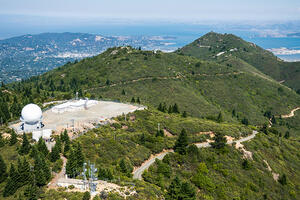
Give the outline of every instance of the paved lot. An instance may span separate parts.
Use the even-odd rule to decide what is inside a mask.
[[[73,124],[78,131],[82,131],[85,128],[93,128],[93,123],[97,123],[106,119],[109,119],[120,115],[125,114],[139,110],[144,109],[145,107],[128,104],[123,103],[119,103],[107,101],[98,101],[98,104],[92,106],[87,109],[85,109],[69,112],[59,113],[55,113],[50,109],[44,112],[43,113],[43,122],[45,125],[44,129],[50,129],[60,131],[66,128],[69,128],[73,126]],[[12,125],[12,127],[18,129],[21,123],[17,123]]]

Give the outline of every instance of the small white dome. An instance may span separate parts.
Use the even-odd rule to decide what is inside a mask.
[[[22,109],[21,116],[21,120],[29,124],[33,124],[36,123],[42,119],[42,111],[39,106],[38,106],[35,104],[28,104]]]

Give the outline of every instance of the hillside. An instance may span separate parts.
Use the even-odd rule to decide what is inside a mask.
[[[42,75],[31,78],[25,81],[2,85],[0,89],[0,116],[1,120],[0,135],[0,162],[6,163],[6,169],[0,168],[0,194],[7,199],[25,198],[58,199],[82,199],[83,193],[69,188],[59,188],[53,184],[53,189],[46,186],[62,167],[66,159],[66,174],[80,180],[83,162],[91,161],[96,164],[98,178],[116,184],[121,187],[134,186],[135,195],[129,195],[126,199],[163,199],[169,200],[178,199],[258,199],[299,199],[299,140],[300,136],[299,111],[295,111],[294,116],[288,114],[299,106],[300,97],[296,92],[274,80],[241,58],[233,57],[211,60],[205,60],[190,56],[162,52],[144,51],[127,46],[111,48],[99,55],[76,62],[66,64]],[[111,124],[99,126],[72,140],[64,133],[54,138],[57,143],[50,154],[42,143],[34,144],[31,139],[31,134],[13,139],[13,132],[7,128],[7,123],[18,118],[23,105],[33,102],[39,104],[55,100],[74,98],[77,91],[80,98],[87,98],[137,103],[149,106],[144,110],[114,118]],[[142,174],[143,180],[133,179],[133,172],[150,159],[167,151],[168,153],[161,161],[157,160]],[[107,199],[124,199],[126,198],[117,191],[106,193]],[[17,177],[12,174],[10,163],[15,163]],[[26,176],[22,176],[22,165],[26,166]],[[250,139],[243,142],[237,140],[254,135]],[[206,148],[200,148],[202,143],[211,144]],[[226,145],[226,139],[234,141],[230,145]],[[19,184],[14,184],[11,180],[21,180]],[[27,136],[30,143],[25,143]],[[31,172],[29,166],[34,166]]]
[[[201,59],[208,60],[216,60],[221,64],[225,58],[235,57],[241,59],[249,64],[253,66],[262,72],[270,76],[276,80],[282,82],[289,87],[297,91],[300,89],[300,62],[285,62],[281,60],[275,56],[270,52],[252,43],[246,41],[234,35],[230,34],[221,34],[210,32],[191,43],[182,48],[176,51],[180,54],[194,56]]]
[[[249,70],[248,64],[240,60],[228,60],[228,63],[220,64],[210,61],[204,61],[193,57],[178,55],[174,53],[167,53],[137,50],[129,47],[120,47],[118,48],[112,48],[97,56],[85,59],[77,63],[67,64],[52,71],[48,72],[41,76],[32,78],[24,83],[24,87],[29,87],[34,91],[41,88],[53,94],[55,98],[72,97],[77,90],[80,96],[84,96],[125,101],[131,101],[133,96],[136,100],[138,96],[142,103],[157,108],[159,104],[164,102],[168,105],[176,103],[179,105],[180,111],[186,111],[189,115],[197,117],[216,118],[221,111],[225,116],[225,119],[231,121],[240,121],[245,118],[249,119],[250,124],[262,124],[268,121],[264,114],[267,111],[271,111],[273,115],[278,115],[287,112],[298,105],[300,97],[294,92],[253,68]],[[236,67],[233,62],[243,63],[243,67]],[[10,87],[18,88],[16,84]]]

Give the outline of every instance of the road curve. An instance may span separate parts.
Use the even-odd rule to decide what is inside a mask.
[[[142,180],[142,176],[143,172],[149,168],[155,161],[157,159],[161,160],[169,153],[174,151],[172,150],[171,150],[158,154],[141,165],[140,167],[133,171],[133,179],[135,179]],[[244,142],[250,140],[254,138],[258,132],[256,131],[252,131],[254,132],[250,135],[234,141],[230,141],[226,143],[228,144],[232,144],[234,142]],[[195,145],[199,148],[204,148],[211,147],[211,146],[208,142],[205,142],[201,143],[195,143]]]
[[[165,157],[164,156],[171,152],[173,152],[173,150],[171,150],[161,153],[158,154],[141,165],[140,167],[133,171],[133,179],[137,179],[141,180],[142,179],[142,175],[144,171],[148,169],[155,161],[157,159],[161,160]]]

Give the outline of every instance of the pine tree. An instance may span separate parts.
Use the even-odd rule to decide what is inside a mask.
[[[54,145],[56,145],[59,152],[60,154],[62,151],[62,143],[60,137],[57,137],[56,140],[56,144]]]
[[[24,191],[24,196],[27,198],[25,199],[33,200],[37,200],[38,198],[38,189],[35,183],[33,182],[27,186]]]
[[[158,107],[158,110],[162,112],[165,112],[163,110],[162,103],[160,103]]]
[[[137,100],[137,103],[140,104],[141,102],[140,103],[140,98],[138,96]]]
[[[171,114],[169,113],[173,113],[173,107],[170,105],[168,109],[168,113]]]
[[[50,153],[50,161],[53,162],[54,162],[60,158],[59,145],[58,147],[57,142],[54,147],[53,147],[51,152]]]
[[[283,185],[286,185],[287,183],[287,178],[285,174],[283,174],[278,180],[279,183]]]
[[[8,175],[6,169],[7,171],[7,167],[6,164],[3,159],[1,155],[0,156],[0,183],[2,183],[6,179]]]
[[[180,154],[186,154],[186,148],[188,145],[188,137],[186,132],[185,129],[182,129],[182,130],[176,142],[175,141],[174,151],[179,153]]]
[[[181,192],[181,186],[182,184],[180,179],[176,176],[172,181],[167,190],[166,199],[167,200],[175,200],[179,199],[179,196]]]
[[[66,140],[64,147],[64,152],[63,153],[65,157],[66,155],[66,153],[69,152],[70,148],[70,140]]]
[[[157,130],[156,137],[164,137],[164,131],[162,130]]]
[[[290,132],[288,131],[287,130],[284,136],[284,138],[288,139],[290,136]]]
[[[17,136],[14,130],[12,128],[11,135],[9,143],[11,147],[12,146],[17,143],[18,139],[17,141]]]
[[[140,140],[141,144],[145,144],[146,139],[145,138],[145,134],[143,132],[140,138]]]
[[[80,143],[77,143],[75,150],[75,153],[76,167],[79,172],[82,167],[84,162],[84,158],[81,147]]]
[[[175,113],[180,113],[177,103],[176,102],[172,108],[172,112]]]
[[[23,133],[23,137],[22,137],[23,139],[22,144],[19,150],[19,154],[22,155],[27,155],[29,153],[31,146],[29,142],[25,133]]]
[[[34,162],[34,167],[35,179],[37,186],[41,186],[45,185],[50,178],[51,176],[51,172],[49,167],[45,159],[44,154],[40,153],[39,152],[37,157],[36,155],[36,158]]]
[[[182,200],[196,200],[196,194],[195,189],[190,183],[186,182],[181,185],[180,195],[179,193],[179,199]]]
[[[89,192],[87,191],[86,191],[83,196],[82,200],[90,200],[91,197]]]
[[[131,103],[135,103],[135,98],[133,97],[132,96]]]
[[[36,159],[36,156],[37,158],[39,151],[38,153],[37,145],[33,145],[31,149],[30,156],[32,158]]]
[[[49,151],[46,145],[44,140],[41,138],[40,138],[37,144],[37,150],[42,153],[45,155],[43,156],[47,156],[49,153]]]
[[[32,182],[32,174],[30,169],[30,165],[28,161],[27,161],[25,157],[24,156],[23,160],[18,162],[18,172],[20,177],[19,178],[19,182],[20,186],[26,185],[27,184],[31,182]]]
[[[122,95],[126,95],[126,93],[124,89],[122,91]]]
[[[14,166],[12,163],[10,168],[9,175],[9,179],[8,177],[7,182],[4,189],[3,194],[4,197],[7,197],[13,194],[17,191],[18,187],[18,183],[19,175],[17,171],[16,171]]]
[[[243,118],[242,120],[242,124],[247,125],[245,126],[249,125],[249,122],[247,118]]]
[[[74,177],[74,174],[76,169],[76,165],[75,154],[73,150],[74,149],[70,149],[69,151],[69,155],[66,165],[66,174],[70,177]]]
[[[182,117],[185,118],[187,117],[187,112],[185,110],[182,114]]]
[[[221,123],[222,122],[224,121],[222,112],[220,112],[217,118],[217,122]]]
[[[119,164],[120,168],[122,173],[127,173],[127,167],[124,159],[121,159],[120,163]]]
[[[221,149],[225,147],[227,141],[223,134],[219,132],[218,131],[215,135],[214,140],[214,142],[210,143],[212,147],[217,149]]]

